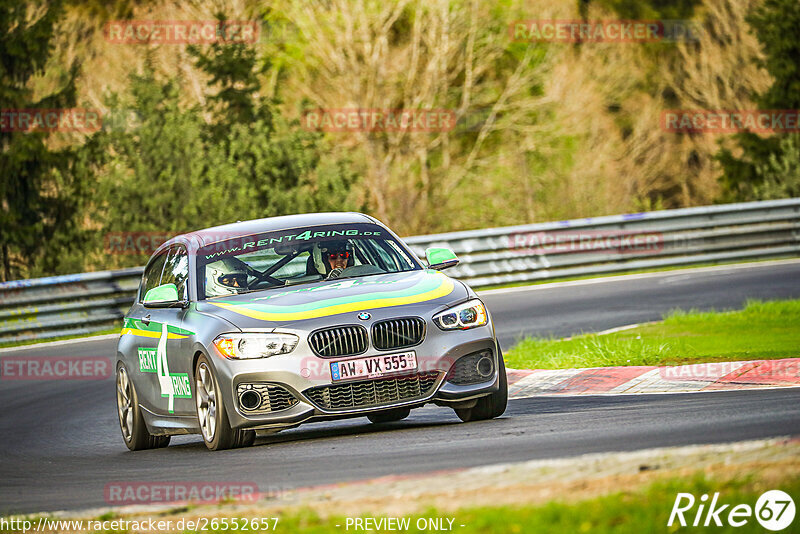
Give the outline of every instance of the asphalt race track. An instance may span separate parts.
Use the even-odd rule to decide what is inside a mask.
[[[210,453],[197,435],[177,437],[167,449],[129,453],[123,444],[116,418],[113,381],[0,381],[0,514],[105,506],[104,488],[109,482],[154,481],[228,481],[256,483],[262,492],[376,477],[535,459],[565,457],[594,452],[633,450],[652,447],[735,441],[775,436],[800,435],[800,389],[784,389],[642,396],[550,397],[513,400],[501,420],[461,424],[450,409],[429,406],[415,412],[402,422],[378,426],[369,424],[365,418],[307,425],[275,435],[260,437],[252,448]],[[507,349],[519,335],[566,335],[658,319],[664,313],[677,307],[702,309],[741,307],[747,299],[800,298],[800,262],[698,271],[678,271],[637,278],[488,293],[483,296],[493,314],[501,344]],[[3,356],[113,356],[115,340],[97,340],[2,352]]]

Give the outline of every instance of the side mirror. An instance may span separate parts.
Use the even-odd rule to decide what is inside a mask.
[[[447,248],[432,247],[427,249],[426,250],[426,258],[429,268],[437,270],[442,270],[457,265],[459,261],[455,253],[451,249]]]
[[[150,308],[160,308],[185,307],[188,303],[179,299],[177,288],[175,284],[170,283],[158,286],[147,291],[143,301],[144,306]]]

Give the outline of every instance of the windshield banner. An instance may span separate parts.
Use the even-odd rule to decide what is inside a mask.
[[[380,239],[390,238],[389,233],[378,226],[370,224],[349,224],[341,225],[320,226],[309,229],[298,228],[279,232],[272,232],[241,237],[210,244],[198,250],[199,263],[206,263],[247,253],[265,249],[286,247],[287,251],[296,249],[310,243],[347,239],[363,239],[367,238]]]

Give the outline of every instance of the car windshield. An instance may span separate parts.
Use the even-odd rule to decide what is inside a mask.
[[[260,290],[315,282],[328,279],[349,278],[422,269],[418,261],[385,229],[373,224],[358,223],[345,225],[326,225],[244,236],[213,243],[197,250],[198,295],[208,298],[233,295]]]

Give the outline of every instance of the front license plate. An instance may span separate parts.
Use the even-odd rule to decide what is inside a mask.
[[[404,353],[369,357],[351,360],[330,362],[332,380],[335,381],[361,377],[374,378],[401,371],[413,371],[417,369],[417,361],[414,351]]]

